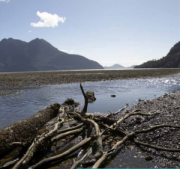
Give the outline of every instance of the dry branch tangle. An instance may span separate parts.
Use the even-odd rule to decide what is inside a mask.
[[[44,140],[48,139],[52,143],[65,137],[65,136],[74,135],[78,133],[86,133],[82,141],[74,146],[59,154],[45,159],[38,162],[30,167],[29,169],[41,168],[45,164],[51,163],[60,160],[64,160],[64,158],[76,151],[80,149],[86,151],[85,157],[91,155],[92,145],[96,143],[96,150],[93,156],[94,163],[93,168],[97,168],[101,167],[104,162],[105,162],[107,158],[111,158],[117,151],[120,147],[122,145],[128,140],[130,140],[139,145],[150,147],[159,150],[175,152],[180,152],[180,149],[165,148],[139,141],[137,138],[137,134],[146,133],[162,128],[166,127],[173,128],[180,128],[180,126],[176,126],[165,124],[155,125],[143,130],[131,131],[129,132],[118,129],[120,125],[128,118],[132,116],[154,116],[160,114],[159,112],[151,113],[142,113],[141,110],[135,110],[131,112],[124,115],[125,116],[116,121],[109,119],[110,115],[105,116],[101,115],[96,115],[88,114],[87,111],[88,104],[86,96],[82,85],[80,85],[81,90],[84,97],[85,101],[84,107],[82,111],[74,112],[66,112],[67,117],[64,117],[65,113],[63,112],[61,117],[58,121],[54,123],[54,129],[45,134],[43,134],[36,138],[24,156],[16,164],[13,169],[17,169],[22,167],[26,167],[38,148],[38,145],[42,143]],[[103,139],[108,138],[106,137],[110,136],[111,131],[112,131],[119,135],[123,136],[121,140],[119,140],[107,151],[103,153]],[[78,124],[74,127],[71,127],[59,130],[60,126],[62,125],[64,121],[68,121],[68,118],[71,118],[80,122],[80,124]],[[77,167],[83,162],[84,156],[79,159],[77,155],[76,161],[72,165],[71,169],[75,169]],[[11,143],[13,144],[22,145],[18,142],[16,143]],[[89,147],[84,147],[87,143]],[[46,124],[51,124],[50,122]]]
[[[133,139],[135,143],[145,145],[147,144],[145,143],[140,142],[134,137],[138,134],[142,132],[143,133],[147,132],[163,127],[167,127],[180,128],[179,126],[175,126],[164,124],[162,125],[153,126],[150,128],[145,130],[134,132],[129,133],[123,132],[121,133],[125,133],[125,137],[121,140],[116,143],[110,150],[102,154],[94,165],[93,168],[97,168],[101,166],[101,164],[105,161],[107,157],[111,156],[119,147],[121,145],[126,141],[129,139]],[[98,125],[94,121],[90,119],[86,119],[79,114],[75,113],[76,117],[77,119],[77,117],[82,121],[85,123],[93,124],[94,127],[96,132],[96,136],[93,137],[93,139],[91,138],[86,138],[86,139],[79,143],[79,144],[63,153],[56,156],[51,157],[47,159],[43,160],[31,167],[32,169],[39,167],[44,164],[58,160],[67,155],[71,153],[82,146],[87,143],[87,142],[84,143],[85,140],[88,139],[88,142],[91,140],[98,140],[97,133],[99,137],[100,135],[102,140],[102,135],[106,133],[107,130],[104,130],[104,131],[100,133],[100,130]],[[136,110],[135,111],[127,114],[112,125],[107,129],[113,129],[127,118],[133,115],[137,115],[150,116],[155,115],[160,113],[147,113],[147,114],[139,112],[139,109],[137,113]],[[168,149],[154,146],[148,145],[146,146],[150,146],[156,149],[159,149],[169,151],[180,151],[179,149]],[[73,164],[72,168],[73,168],[78,165],[81,161],[78,161],[78,160]]]
[[[66,151],[60,154],[46,159],[41,161],[34,165],[29,168],[30,169],[34,169],[39,167],[46,163],[52,162],[62,158],[73,152],[84,145],[91,141],[93,138],[94,137],[89,137],[91,138],[87,138],[82,141],[78,144]]]

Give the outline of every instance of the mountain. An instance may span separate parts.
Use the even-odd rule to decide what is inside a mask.
[[[129,67],[127,68],[133,68],[137,66],[138,65],[133,65]]]
[[[123,66],[118,64],[114,64],[114,65],[108,67],[108,66],[103,67],[106,69],[121,69],[126,67]]]
[[[133,65],[129,67],[125,67],[121,65],[117,64],[114,64],[114,65],[107,67],[109,66],[104,66],[105,69],[118,69],[129,68],[133,68],[137,65]]]
[[[0,43],[0,71],[3,72],[7,72],[28,71],[37,71],[58,70],[65,70],[86,69],[103,69],[103,67],[98,63],[92,60],[90,60],[82,56],[73,54],[70,54],[60,51],[56,48],[46,41],[42,39],[35,39],[29,42],[25,42],[20,40],[16,40],[11,38],[7,39],[3,39]]]
[[[158,60],[152,60],[144,63],[140,65],[135,67],[136,68],[180,68],[180,42],[178,42],[178,43],[174,45],[166,56]]]

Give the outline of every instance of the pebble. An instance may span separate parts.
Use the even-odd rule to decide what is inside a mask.
[[[147,154],[145,158],[146,161],[149,161],[153,159],[151,155],[149,154]]]

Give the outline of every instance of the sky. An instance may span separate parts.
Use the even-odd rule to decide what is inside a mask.
[[[125,66],[137,65],[149,60],[156,59],[166,56],[169,51],[180,39],[180,0],[0,0],[0,39],[9,38],[19,39],[28,42],[36,38],[41,38],[47,41],[60,50],[73,54],[79,54],[96,61],[105,66],[109,66],[116,63]]]

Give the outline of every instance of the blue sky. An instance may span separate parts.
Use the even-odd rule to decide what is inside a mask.
[[[8,0],[0,0],[0,39],[12,37],[13,38],[22,40],[27,42],[37,38],[43,38],[59,49],[71,53],[79,54],[96,61],[105,66],[111,65],[117,63],[126,66],[130,66],[135,64],[139,64],[147,60],[158,59],[166,55],[172,46],[180,40],[180,0]]]

